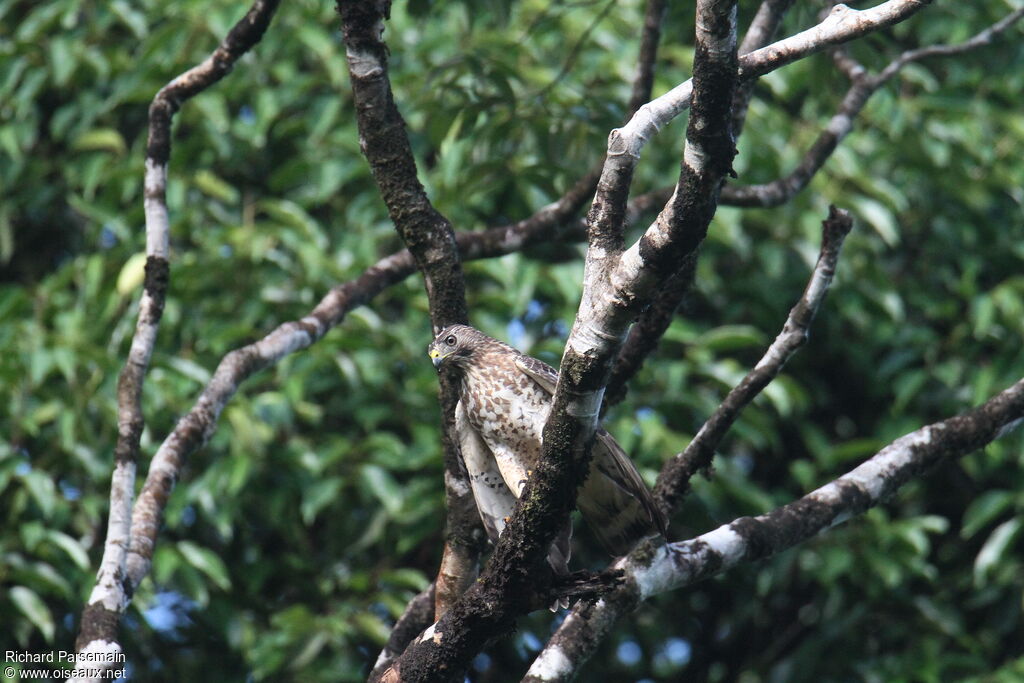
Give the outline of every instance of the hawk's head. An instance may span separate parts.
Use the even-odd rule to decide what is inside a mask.
[[[428,345],[427,352],[437,370],[445,363],[462,364],[469,361],[474,349],[482,343],[491,339],[474,328],[464,325],[456,324],[447,327],[439,333],[435,339]]]

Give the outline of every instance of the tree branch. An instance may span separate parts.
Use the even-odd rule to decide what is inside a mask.
[[[666,512],[674,511],[689,488],[689,481],[697,472],[710,466],[717,446],[744,408],[779,374],[786,363],[809,339],[809,328],[832,282],[841,249],[846,237],[854,224],[848,212],[831,207],[828,216],[822,223],[822,243],[818,259],[802,297],[791,310],[782,330],[757,364],[729,394],[704,424],[684,451],[665,463],[660,474],[654,490],[655,497]]]
[[[708,465],[717,446],[742,409],[777,375],[785,363],[806,341],[809,327],[831,283],[842,245],[853,224],[849,214],[833,207],[822,225],[822,244],[817,262],[802,297],[792,309],[781,332],[757,365],[729,395],[707,421],[683,453],[666,462],[654,490],[655,498],[669,517],[683,497],[690,475]],[[554,681],[569,680],[573,672],[592,655],[601,639],[617,620],[636,606],[637,601],[627,584],[595,605],[577,606],[552,637],[530,670],[526,680],[535,681]],[[573,664],[568,669],[560,665],[566,658]]]
[[[852,131],[854,121],[872,95],[908,64],[928,57],[957,55],[992,43],[994,39],[1024,17],[1024,10],[1018,9],[964,42],[953,45],[936,45],[905,52],[876,75],[868,75],[861,66],[840,51],[835,57],[838,65],[853,81],[837,111],[798,165],[788,176],[765,184],[744,186],[727,186],[723,188],[721,200],[723,204],[746,207],[774,207],[783,204],[804,189],[842,141]]]
[[[620,616],[640,602],[656,594],[688,586],[740,564],[772,556],[872,508],[896,492],[901,487],[947,459],[961,457],[1001,437],[1024,421],[1024,378],[977,408],[902,436],[849,473],[791,503],[760,516],[741,518],[691,540],[654,547],[642,546],[614,565],[624,571],[626,582],[612,600],[602,600],[588,610],[575,610],[565,621],[535,661],[525,680],[536,682],[570,681]]]
[[[370,674],[370,679],[376,679],[383,675],[393,661],[407,646],[412,639],[430,625],[434,621],[435,589],[435,584],[431,583],[428,588],[416,595],[407,605],[404,612],[392,628],[388,641],[378,657]]]
[[[751,23],[739,48],[739,54],[744,55],[766,46],[774,37],[785,15],[793,3],[793,0],[764,0]],[[748,80],[743,82],[738,86],[732,109],[734,135],[738,138],[742,131],[753,92],[755,80]]]
[[[118,381],[118,435],[115,448],[107,531],[103,556],[95,585],[83,613],[75,646],[77,652],[122,652],[117,633],[120,619],[135,587],[128,583],[126,570],[128,551],[132,538],[132,506],[141,435],[144,425],[141,403],[144,378],[156,340],[169,282],[169,222],[166,201],[167,167],[170,155],[172,119],[182,103],[226,76],[239,58],[261,39],[278,6],[278,0],[257,0],[207,59],[172,80],[157,93],[149,109],[149,126],[144,185],[144,208],[146,227],[146,251],[145,278],[136,327],[126,362]],[[89,680],[74,671],[71,680]]]
[[[666,6],[666,0],[648,0],[646,4],[636,71],[632,84],[631,95],[626,109],[628,117],[632,117],[639,108],[650,99],[653,85],[657,53]]]
[[[468,322],[464,279],[453,229],[448,219],[439,213],[431,203],[418,179],[416,165],[403,120],[394,101],[387,69],[387,48],[382,39],[385,21],[389,16],[391,0],[339,1],[335,6],[340,17],[354,99],[361,147],[394,225],[423,275],[434,333],[448,325]],[[439,384],[447,509],[447,536],[440,569],[436,579],[435,613],[438,618],[475,578],[485,539],[467,478],[461,463],[454,431],[454,409],[458,399],[456,382],[447,374],[442,374]]]
[[[611,198],[610,211],[592,210],[583,299],[563,357],[551,413],[544,430],[542,456],[479,581],[441,619],[410,645],[390,670],[402,681],[434,680],[442,670],[445,677],[459,677],[471,659],[490,639],[506,632],[531,601],[546,551],[565,516],[575,504],[576,488],[585,475],[598,412],[611,363],[628,320],[629,308],[645,302],[610,301],[605,296],[615,284],[607,279],[608,267],[617,263],[625,201],[625,192]],[[706,230],[715,199],[707,189],[716,185],[729,167],[734,151],[728,129],[728,112],[736,79],[735,2],[700,2],[697,11],[698,38],[695,65],[695,105],[688,130],[680,183],[682,192],[698,215],[667,221],[663,227],[675,238],[689,233],[692,226]],[[672,251],[671,242],[644,254],[657,260],[661,252]],[[595,206],[606,189],[609,176],[606,172],[600,181]],[[612,180],[619,182],[611,155],[604,171],[612,167]],[[658,265],[668,269],[667,258]]]

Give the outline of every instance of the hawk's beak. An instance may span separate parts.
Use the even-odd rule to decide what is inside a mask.
[[[436,349],[430,349],[428,353],[429,357],[430,357],[435,368],[439,368],[444,359],[440,351]]]

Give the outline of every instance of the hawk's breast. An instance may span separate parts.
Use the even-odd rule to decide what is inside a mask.
[[[509,354],[494,353],[484,355],[470,366],[464,375],[461,397],[470,423],[494,455],[503,477],[515,495],[519,496],[527,476],[527,471],[533,468],[540,454],[542,432],[550,407],[550,398],[544,390],[515,366],[514,359]]]

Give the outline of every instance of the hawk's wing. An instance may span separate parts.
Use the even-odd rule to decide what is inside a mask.
[[[580,491],[578,506],[603,545],[614,555],[624,554],[641,538],[656,532],[666,536],[667,520],[655,503],[650,493],[631,460],[610,434],[598,427],[592,454],[590,471]],[[519,353],[516,358],[516,366],[550,394],[554,393],[558,377],[557,371],[541,361]]]
[[[512,513],[516,499],[505,483],[492,453],[471,424],[461,399],[455,408],[455,427],[463,462],[467,471],[474,497],[481,519],[490,540],[495,544],[506,525],[506,520]],[[571,523],[567,522],[556,538],[549,551],[548,561],[554,572],[559,575],[568,574],[568,564],[571,553]]]
[[[463,403],[458,401],[455,411],[455,427],[463,462],[466,468],[477,507],[484,526],[491,541],[496,542],[505,525],[505,518],[511,515],[515,502],[515,498],[504,482],[492,453],[469,422]]]
[[[533,379],[544,389],[550,394],[554,394],[558,378],[558,373],[554,368],[539,360],[523,354],[517,354],[515,358],[515,364],[519,369]]]
[[[657,506],[650,492],[630,458],[608,432],[599,428],[596,435],[589,475],[581,487],[578,502],[581,511],[596,535],[608,551],[616,556],[625,554],[643,537],[658,533],[667,539],[667,519]]]

